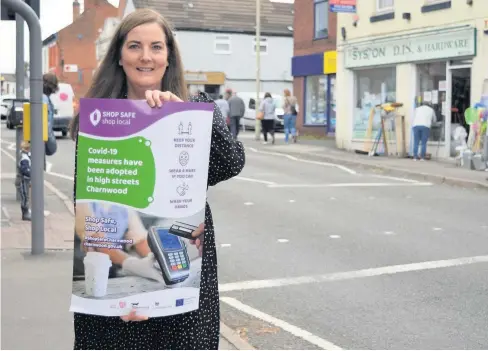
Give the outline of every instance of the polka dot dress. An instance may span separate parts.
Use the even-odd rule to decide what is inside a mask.
[[[216,249],[213,222],[210,208],[207,203],[205,217],[205,231],[203,252],[199,309],[188,313],[168,317],[154,318],[141,322],[124,322],[118,317],[107,317],[74,313],[75,349],[112,349],[121,350],[136,349],[140,350],[207,349],[218,349],[220,320]],[[245,162],[245,155],[243,145],[232,138],[219,108],[214,104],[214,115],[208,181],[209,187],[237,175],[243,169]],[[214,103],[207,95],[202,92],[199,96],[191,97],[191,101]]]

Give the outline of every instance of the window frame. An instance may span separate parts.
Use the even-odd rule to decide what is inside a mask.
[[[376,9],[377,13],[385,13],[394,12],[395,8],[395,0],[390,0],[393,1],[393,5],[386,7],[381,7],[380,4],[382,0],[376,0]]]
[[[265,51],[260,51],[260,55],[267,55],[269,52],[269,42],[267,37],[260,37],[260,42],[259,47],[263,46],[265,47]],[[257,47],[256,42],[256,37],[253,37],[252,44],[252,49],[253,55],[256,55],[257,51],[256,50]]]
[[[329,13],[329,8],[328,4],[329,0],[314,0],[313,7],[314,5],[313,11],[314,9],[314,31],[313,36],[314,34],[314,40],[320,40],[329,38],[329,17],[328,19]],[[327,34],[324,36],[317,36],[317,27],[316,18],[317,10],[317,6],[322,4],[325,3],[326,5],[326,10],[327,22],[326,26]]]
[[[225,55],[232,54],[232,49],[231,36],[229,35],[221,34],[219,35],[215,35],[214,38],[214,54]],[[219,44],[227,44],[229,48],[227,49],[229,50],[221,50],[217,48],[218,43]]]

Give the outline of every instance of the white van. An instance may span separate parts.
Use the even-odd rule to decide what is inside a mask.
[[[256,116],[255,103],[257,92],[237,92],[237,96],[243,99],[246,109],[245,114],[243,118],[241,118],[240,124],[244,130],[248,129],[255,130]],[[276,105],[275,118],[275,130],[283,130],[284,123],[283,122],[283,116],[284,112],[283,107],[283,97],[280,95],[271,93],[273,99]],[[260,102],[264,99],[265,92],[260,92]]]
[[[67,136],[69,127],[74,114],[74,93],[73,89],[71,85],[66,83],[59,83],[59,90],[55,93],[50,96],[51,101],[55,109],[53,127],[53,131],[60,131],[64,137]]]

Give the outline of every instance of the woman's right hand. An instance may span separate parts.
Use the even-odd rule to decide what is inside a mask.
[[[139,316],[136,314],[136,310],[132,310],[129,315],[122,316],[120,317],[124,322],[139,321],[146,321],[150,318],[147,316]]]

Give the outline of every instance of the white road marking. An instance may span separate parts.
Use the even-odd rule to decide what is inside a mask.
[[[345,166],[338,164],[326,162],[302,159],[283,153],[271,152],[258,150],[254,148],[250,148],[248,149],[256,153],[271,155],[275,156],[284,157],[294,161],[312,164],[324,166],[328,166],[337,168],[348,173],[352,175],[356,175],[358,173],[357,172]]]
[[[392,231],[385,231],[384,234],[387,235],[394,235],[396,234]]]
[[[16,149],[16,145],[15,143],[11,143],[7,148],[8,150],[15,151]]]
[[[321,275],[296,277],[290,278],[282,278],[266,280],[262,280],[244,281],[219,285],[219,292],[225,292],[258,289],[307,284],[330,282],[377,276],[409,272],[420,271],[444,268],[455,267],[480,263],[488,263],[488,255],[483,256],[478,256],[432,261],[388,266],[351,271],[332,273]]]
[[[435,227],[431,229],[434,231],[441,231],[444,229],[437,227]]]
[[[339,235],[330,235],[329,237],[333,239],[338,239],[342,237]]]
[[[280,243],[286,243],[290,241],[287,239],[278,239],[277,241]]]
[[[267,185],[272,185],[276,184],[276,183],[269,181],[262,180],[251,178],[244,177],[240,176],[235,176],[237,177],[231,178],[233,179],[250,182],[259,183]]]
[[[373,200],[376,198],[373,196],[369,196],[368,198],[369,200]]]
[[[219,245],[223,248],[225,247],[229,247],[232,245],[230,244],[223,244]]]
[[[413,183],[419,183],[419,181],[415,180],[414,180],[398,177],[389,176],[381,175],[374,174],[370,176],[383,179],[393,180],[403,182],[415,184]]]
[[[331,200],[333,201],[337,199],[334,197],[330,197],[330,201]]]
[[[307,331],[263,312],[242,303],[236,299],[229,297],[221,297],[220,300],[225,303],[234,308],[253,317],[257,318],[284,330],[285,331],[310,343],[317,346],[321,349],[328,350],[341,350],[340,347]]]
[[[15,162],[16,162],[16,158],[9,153],[3,149],[0,149],[2,153],[3,153],[8,157]]]
[[[48,217],[50,215],[50,211],[46,210],[44,212],[44,217]]]
[[[245,202],[244,205],[249,206],[251,206],[255,204],[252,202]]]
[[[74,208],[72,201],[68,197],[52,184],[46,180],[44,180],[44,185],[63,201],[65,205],[69,211],[73,216],[75,215]],[[73,181],[73,177],[71,177],[60,174],[50,172],[46,174],[49,174],[54,175],[60,177]],[[0,151],[15,162],[16,162],[16,160],[14,156],[2,149],[0,149]]]
[[[68,180],[74,181],[74,177],[72,176],[70,176],[54,172],[45,172],[48,174],[52,176],[58,177],[61,178]]]
[[[330,188],[335,188],[358,187],[394,187],[417,186],[432,186],[433,184],[428,182],[422,183],[417,183],[343,183],[321,184],[271,184],[267,186],[270,188]]]
[[[295,203],[297,201],[293,200],[289,200],[290,203]]]

